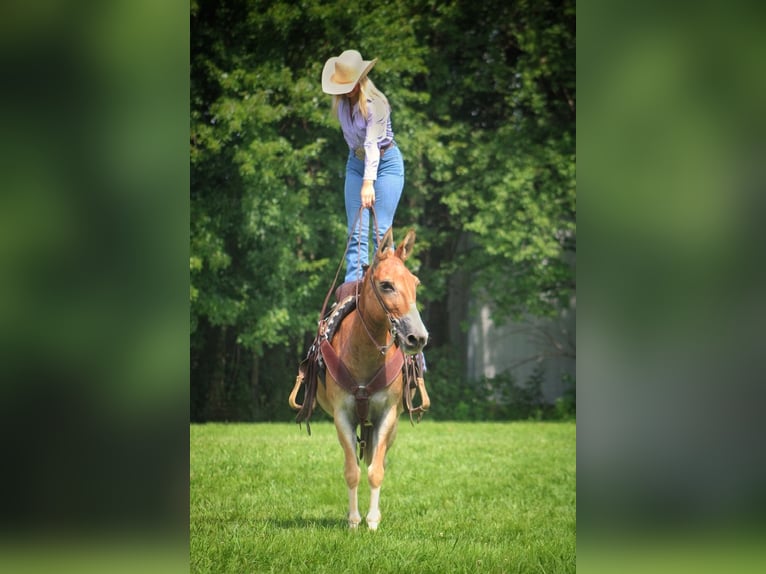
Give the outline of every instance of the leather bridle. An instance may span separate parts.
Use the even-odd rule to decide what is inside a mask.
[[[373,275],[374,269],[374,264],[368,271],[372,290],[378,302],[385,313],[389,323],[389,332],[391,335],[391,342],[385,345],[379,345],[372,334],[366,322],[359,303],[361,301],[357,294],[357,311],[366,332],[371,341],[383,356],[394,344],[398,344],[398,319],[394,317],[390,310],[384,302],[376,283]]]
[[[357,311],[366,332],[371,341],[382,355],[385,355],[394,344],[398,344],[398,320],[392,313],[385,303],[374,279],[373,275],[376,263],[374,262],[368,269],[369,279],[374,294],[378,302],[385,313],[389,323],[389,332],[391,335],[391,342],[383,345],[378,344],[370,330],[358,304],[360,300],[359,295],[360,284],[357,282],[355,296],[357,303]],[[359,211],[354,226],[358,223],[358,236],[357,240],[361,245],[362,225],[362,215],[365,208],[361,207]],[[374,207],[369,207],[371,215],[373,229],[376,234],[378,229],[376,215]],[[378,237],[378,243],[382,239]],[[349,244],[352,239],[349,237]]]

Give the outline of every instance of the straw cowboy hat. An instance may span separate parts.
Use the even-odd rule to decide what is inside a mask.
[[[333,95],[345,94],[351,92],[358,81],[368,73],[377,62],[377,58],[370,61],[364,61],[360,53],[355,50],[346,50],[338,57],[332,57],[328,59],[324,66],[322,77],[322,88],[325,93]]]

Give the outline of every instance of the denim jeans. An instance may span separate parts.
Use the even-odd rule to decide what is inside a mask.
[[[346,167],[345,190],[345,205],[347,217],[348,234],[352,237],[346,257],[346,269],[345,282],[352,281],[362,278],[361,266],[369,263],[369,228],[370,212],[366,209],[362,214],[362,232],[360,241],[358,216],[361,205],[361,198],[360,194],[365,164],[350,151]],[[386,150],[378,168],[377,179],[374,183],[375,195],[374,205],[378,229],[373,238],[374,249],[377,250],[378,242],[392,224],[404,185],[404,166],[399,147],[395,145]]]

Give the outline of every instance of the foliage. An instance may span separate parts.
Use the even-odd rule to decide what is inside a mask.
[[[567,387],[562,396],[556,399],[555,406],[556,418],[563,420],[575,419],[576,415],[576,388],[575,379],[572,377],[565,377],[564,381]]]
[[[431,21],[420,30],[431,46],[428,75],[423,88],[435,97],[430,104],[442,124],[451,126],[441,137],[450,143],[440,146],[450,168],[434,170],[440,202],[447,208],[450,226],[470,233],[472,246],[458,260],[460,266],[473,272],[477,287],[483,288],[499,319],[525,312],[552,316],[560,305],[566,305],[575,288],[570,259],[575,243],[575,120],[574,3],[491,2],[453,3],[449,17]]]
[[[190,270],[192,420],[257,419],[282,413],[275,397],[286,395],[346,242],[342,187],[346,148],[319,82],[323,61],[349,46],[380,57],[373,78],[393,104],[394,131],[405,160],[406,185],[395,223],[395,235],[413,226],[419,235],[410,265],[423,281],[419,296],[425,318],[435,336],[430,349],[458,344],[443,334],[451,278],[458,269],[471,275],[477,301],[488,301],[498,322],[522,313],[550,315],[574,293],[575,209],[574,156],[574,2],[435,1],[334,2],[271,0],[194,0],[191,5],[191,193]],[[460,405],[459,416],[477,416],[468,382],[446,386]]]
[[[350,532],[346,524],[347,494],[342,474],[342,456],[332,424],[312,424],[312,437],[287,424],[214,424],[190,426],[190,572],[402,572],[414,569],[424,573],[465,572],[574,572],[576,555],[576,488],[575,425],[571,423],[438,423],[425,421],[415,427],[400,423],[396,444],[390,452],[380,503],[383,517],[378,532],[369,532],[363,522],[358,532]],[[359,485],[360,512],[367,513],[370,490],[365,479]]]
[[[426,384],[433,404],[426,417],[441,421],[557,420],[575,419],[574,393],[574,381],[568,381],[567,392],[552,405],[545,402],[542,391],[544,371],[539,365],[526,380],[520,381],[510,372],[505,372],[494,377],[484,377],[475,381],[468,381],[462,374],[466,371],[452,348],[444,347],[428,354],[428,371],[426,375]]]

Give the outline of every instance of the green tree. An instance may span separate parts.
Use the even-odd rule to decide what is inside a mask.
[[[575,132],[575,2],[513,2],[491,1],[478,3],[458,2],[450,5],[449,17],[426,24],[420,31],[429,47],[431,73],[424,79],[423,89],[432,95],[433,119],[446,127],[433,155],[449,156],[431,176],[440,201],[447,209],[446,227],[468,232],[470,240],[455,264],[473,274],[474,288],[492,304],[497,320],[527,312],[536,315],[554,314],[562,305],[567,306],[575,289],[573,264],[576,241]]]

